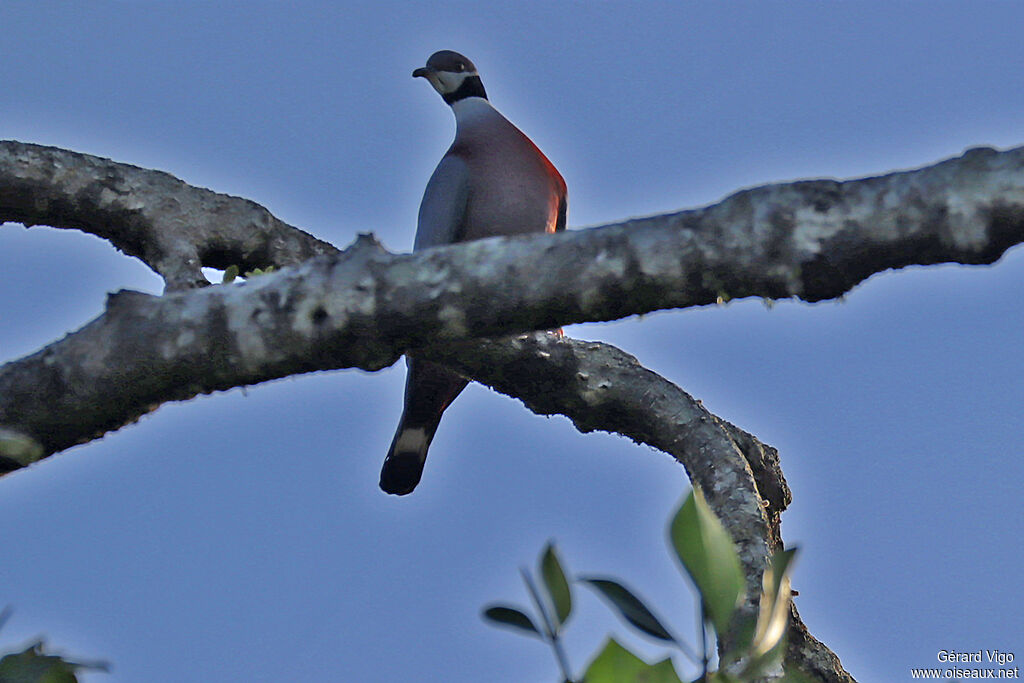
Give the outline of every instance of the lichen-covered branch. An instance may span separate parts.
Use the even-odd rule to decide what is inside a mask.
[[[798,296],[812,300],[842,293],[869,274],[895,266],[951,261],[974,263],[994,260],[1010,245],[1024,240],[1024,147],[1007,152],[978,150],[921,170],[849,182],[812,181],[747,190],[708,208],[561,234],[486,239],[403,255],[390,254],[366,236],[344,252],[335,252],[244,284],[175,293],[160,297],[121,295],[101,318],[33,356],[0,367],[0,426],[23,431],[51,453],[116,428],[162,402],[306,371],[344,367],[376,369],[389,365],[407,349],[557,327],[568,323],[608,320],[659,309],[707,304],[723,296]],[[215,197],[210,211],[219,211],[220,199]]]
[[[513,272],[531,270],[538,289],[560,285],[584,263],[589,267],[577,277],[589,285],[586,300],[567,301],[551,316],[564,322],[589,319],[589,302],[612,299],[619,310],[613,317],[748,296],[818,300],[839,296],[870,275],[891,268],[947,262],[992,263],[1009,247],[1024,240],[1024,147],[1001,152],[977,147],[958,157],[921,169],[850,181],[810,180],[744,190],[708,207],[611,224],[595,229],[542,237],[553,247],[564,240],[577,245],[571,253],[524,247],[520,250],[492,241],[447,248],[477,249],[471,260],[491,259],[497,250],[510,256],[494,266]],[[330,245],[282,222],[251,201],[190,186],[169,175],[70,151],[0,140],[0,220],[76,228],[104,237],[126,253],[139,257],[165,278],[170,291],[204,284],[200,266],[252,268],[269,265],[288,266],[334,250]],[[473,283],[453,282],[465,273],[452,273],[453,288]]]
[[[789,491],[780,471],[755,458],[747,459],[737,440],[744,440],[749,447],[757,440],[710,414],[702,405],[677,386],[642,366],[635,358],[612,346],[543,334],[428,349],[425,355],[500,391],[517,397],[532,411],[542,415],[563,414],[583,433],[598,430],[618,433],[667,453],[683,464],[692,481],[702,489],[709,503],[731,531],[747,573],[749,595],[759,594],[765,557],[782,546],[776,530],[771,530],[767,510],[777,515],[790,503]],[[760,491],[752,466],[756,467],[762,481],[771,482]],[[753,615],[757,603],[751,600],[744,607]]]
[[[977,263],[994,261],[1009,246],[1024,240],[1024,148],[1001,153],[982,149],[922,170],[850,182],[812,181],[747,190],[707,208],[563,234],[481,240],[407,255],[392,255],[367,238],[342,253],[332,253],[245,285],[176,293],[145,301],[145,311],[130,328],[119,323],[136,305],[111,310],[82,331],[45,350],[50,373],[80,340],[102,331],[109,346],[121,343],[117,335],[158,340],[162,354],[141,364],[146,374],[197,357],[220,359],[220,378],[194,384],[201,391],[245,383],[287,372],[349,366],[375,369],[391,363],[403,350],[444,342],[550,328],[574,322],[609,320],[659,309],[698,305],[738,296],[822,298],[841,294],[868,275],[891,267],[947,261]],[[23,399],[14,402],[8,383],[33,361],[29,357],[0,368],[0,425],[32,424]],[[101,361],[82,366],[73,362],[55,386],[71,397],[86,396],[73,390],[72,377],[88,384],[105,368]],[[236,232],[218,194],[209,196],[209,210],[227,233]],[[105,353],[103,360],[118,365],[132,366],[130,356]],[[164,396],[146,394],[147,404],[183,396],[179,389]],[[44,198],[35,203],[41,221],[53,203]],[[46,439],[65,448],[71,442],[50,436]],[[66,225],[79,219],[61,214]],[[139,345],[124,352],[144,353]]]
[[[634,357],[610,345],[538,333],[511,338],[420,349],[419,355],[446,364],[465,375],[522,401],[531,411],[543,415],[561,414],[569,418],[582,433],[598,430],[617,433],[667,453],[680,462],[736,542],[747,583],[747,600],[740,608],[740,618],[755,618],[762,574],[768,555],[783,548],[779,515],[791,502],[791,494],[780,469],[777,450],[706,410],[703,405],[673,383],[643,367]],[[836,655],[809,633],[793,606],[788,639],[787,661],[816,682],[852,683],[854,679],[845,671]]]
[[[233,263],[244,270],[275,264],[279,266],[297,264],[311,257],[333,251],[331,246],[279,220],[263,207],[251,201],[191,186],[171,175],[68,150],[12,141],[0,141],[0,221],[78,229],[102,237],[126,254],[137,257],[164,278],[167,290],[171,291],[208,285],[201,271],[202,265],[224,269]]]
[[[822,180],[768,186],[740,192],[713,206],[562,234],[485,240],[405,255],[391,255],[367,237],[343,252],[277,220],[257,204],[189,186],[168,175],[68,151],[0,141],[0,219],[75,228],[98,234],[163,275],[169,293],[161,297],[126,292],[110,297],[106,312],[82,329],[32,355],[0,366],[0,434],[5,445],[0,470],[13,468],[120,427],[162,403],[308,371],[345,367],[382,368],[411,348],[523,400],[533,411],[566,414],[581,430],[608,429],[666,451],[683,463],[738,541],[749,585],[755,586],[768,553],[781,544],[777,517],[790,498],[773,450],[708,412],[682,391],[613,347],[540,335],[498,341],[486,338],[746,296],[818,300],[840,295],[871,274],[891,268],[941,262],[992,263],[1010,246],[1024,241],[1024,148],[1001,152],[981,148],[925,169],[845,182]],[[796,616],[791,629],[790,656],[803,670],[824,681],[852,681],[829,650],[812,639]],[[295,266],[239,285],[202,288],[201,265],[246,267]]]

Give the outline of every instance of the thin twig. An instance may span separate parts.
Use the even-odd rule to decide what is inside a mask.
[[[533,601],[542,617],[545,629],[563,675],[563,679],[568,683],[573,683],[570,665],[561,643],[556,627],[543,602],[526,568],[520,568],[521,574]]]

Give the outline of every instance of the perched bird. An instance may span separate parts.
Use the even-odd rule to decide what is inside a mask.
[[[420,206],[414,250],[487,237],[559,231],[565,228],[567,205],[566,184],[557,170],[533,142],[490,104],[474,63],[457,52],[446,50],[433,53],[425,67],[417,68],[411,75],[425,78],[453,110],[457,126],[454,142],[441,160],[428,183]],[[380,487],[387,493],[401,495],[410,493],[420,481],[427,451],[443,413],[467,384],[467,380],[440,365],[408,356],[404,411],[381,472]]]

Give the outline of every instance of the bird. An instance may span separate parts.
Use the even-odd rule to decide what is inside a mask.
[[[414,251],[488,237],[562,231],[566,227],[567,193],[565,181],[552,163],[529,138],[490,104],[475,64],[456,51],[442,50],[431,55],[424,66],[413,70],[413,78],[424,78],[451,108],[456,120],[456,137],[428,181],[419,209]],[[403,413],[381,471],[380,488],[387,493],[401,496],[412,492],[420,481],[429,447],[445,410],[468,384],[466,379],[442,365],[418,358],[406,353],[407,372]]]

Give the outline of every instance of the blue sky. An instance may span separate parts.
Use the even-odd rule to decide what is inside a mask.
[[[0,6],[0,137],[59,146],[171,172],[186,182],[257,200],[283,219],[343,247],[360,231],[374,231],[392,251],[410,249],[421,191],[454,132],[451,114],[432,90],[409,74],[437,49],[461,50],[478,64],[492,101],[544,149],[569,183],[569,226],[578,227],[710,203],[741,187],[807,177],[852,177],[923,165],[983,144],[1006,147],[1024,144],[1023,5],[1008,2],[570,3],[32,3]],[[377,475],[400,412],[404,368],[320,373],[166,406],[139,423],[0,480],[1,602],[16,609],[0,641],[9,646],[41,633],[70,655],[110,660],[114,671],[88,681],[555,681],[555,662],[539,644],[482,624],[479,609],[492,600],[527,602],[517,573],[554,537],[571,572],[620,575],[683,633],[692,633],[692,596],[667,552],[665,527],[688,482],[668,456],[606,434],[579,435],[565,419],[536,417],[508,398],[473,385],[447,413],[416,494],[399,500],[378,492]],[[998,649],[1024,655],[1020,495],[1024,252],[1017,248],[992,267],[913,268],[875,276],[838,303],[747,302],[566,329],[569,335],[615,343],[702,400],[711,410],[779,448],[795,502],[782,518],[785,539],[804,548],[794,578],[801,615],[860,681],[909,681],[909,667],[935,666],[938,650]],[[27,354],[99,314],[106,292],[128,287],[158,293],[159,279],[97,238],[68,231],[0,226],[0,360]],[[596,597],[580,590],[567,648],[578,670],[609,631],[653,655],[659,650],[629,636]]]

